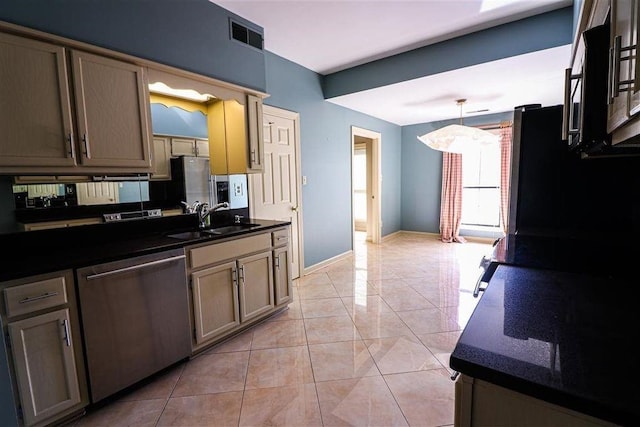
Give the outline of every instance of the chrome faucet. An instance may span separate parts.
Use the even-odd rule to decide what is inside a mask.
[[[210,214],[220,209],[229,207],[229,203],[225,202],[219,203],[209,207],[208,203],[205,202],[197,205],[195,209],[196,209],[200,223],[200,228],[205,228],[207,225],[207,219]]]

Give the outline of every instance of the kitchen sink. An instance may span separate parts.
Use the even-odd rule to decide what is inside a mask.
[[[189,240],[198,239],[208,236],[200,231],[187,231],[185,232],[178,233],[172,234],[168,234],[167,237],[168,237],[181,240]]]
[[[260,224],[250,223],[242,223],[240,224],[235,224],[224,226],[215,227],[202,231],[206,233],[218,235],[236,232],[245,230],[251,228],[260,226]]]
[[[178,233],[168,234],[167,237],[182,240],[191,240],[205,238],[214,235],[223,235],[246,230],[255,227],[259,227],[261,224],[251,223],[242,223],[236,224],[214,227],[195,231],[187,231]]]

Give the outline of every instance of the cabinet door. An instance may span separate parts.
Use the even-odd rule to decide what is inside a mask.
[[[247,173],[247,135],[245,106],[233,98],[229,100],[217,100],[208,104],[207,120],[211,161],[210,166],[212,175],[237,174]]]
[[[630,74],[634,80],[634,84],[629,94],[629,104],[630,116],[640,112],[640,69],[637,58],[640,47],[638,47],[638,31],[640,24],[640,0],[633,0],[632,5],[632,13],[631,17],[632,21],[631,28],[631,44],[635,46],[634,53],[635,58],[631,63],[631,69]]]
[[[171,140],[171,152],[172,156],[196,156],[195,145],[195,139],[173,138]]]
[[[138,171],[152,172],[150,153],[150,128],[149,124],[150,110],[148,91],[143,72],[143,68],[135,65],[83,52],[72,51],[73,76],[77,119],[78,136],[80,140],[81,162],[84,166],[134,168]]]
[[[193,273],[191,277],[192,282],[193,304],[196,343],[200,344],[213,339],[234,328],[240,324],[240,318],[238,308],[238,291],[236,267],[236,262],[229,262]]]
[[[264,154],[263,149],[264,145],[263,126],[262,99],[252,95],[247,95],[247,102],[248,136],[249,154],[247,173],[261,173],[264,169]]]
[[[171,147],[169,138],[165,137],[153,137],[153,167],[154,171],[149,178],[151,180],[170,180],[171,178],[170,160],[171,156]]]
[[[240,314],[241,322],[245,322],[257,317],[266,312],[274,308],[273,273],[273,269],[272,252],[270,251],[238,259],[239,292]]]
[[[195,150],[196,156],[201,157],[209,157],[209,144],[207,140],[195,140]]]
[[[68,79],[64,48],[7,34],[0,34],[0,100],[0,128],[2,132],[2,142],[0,146],[0,166],[73,166],[76,162],[74,155],[72,123]]]
[[[291,262],[290,258],[289,247],[285,247],[277,248],[273,250],[274,262],[274,277],[275,299],[276,306],[290,303],[292,300],[292,287]]]
[[[614,95],[610,100],[608,108],[607,131],[611,133],[618,128],[625,124],[629,119],[629,95],[632,91],[621,91],[615,96],[616,92],[614,75],[618,76],[620,82],[631,79],[632,60],[616,61],[613,48],[617,36],[621,38],[619,43],[622,48],[627,47],[631,44],[632,28],[632,13],[634,0],[612,0],[611,5],[611,17],[610,24],[612,49],[610,55],[610,92]],[[622,57],[627,56],[630,52],[621,52]],[[617,68],[618,72],[614,73]]]
[[[11,347],[14,359],[18,386],[25,425],[29,426],[42,421],[76,405],[81,403],[80,393],[69,320],[69,309],[64,309],[8,324],[8,328],[11,340]]]

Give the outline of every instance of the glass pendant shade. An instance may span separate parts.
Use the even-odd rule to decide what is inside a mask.
[[[478,128],[465,126],[462,123],[462,106],[467,99],[459,99],[455,102],[460,108],[460,124],[452,124],[428,133],[418,137],[418,139],[429,147],[438,151],[454,153],[461,153],[469,151],[480,150],[498,143],[500,138],[494,134]]]
[[[439,151],[455,153],[462,153],[466,151],[479,150],[498,143],[498,136],[482,129],[454,124],[436,130],[418,137],[419,140],[431,148]]]

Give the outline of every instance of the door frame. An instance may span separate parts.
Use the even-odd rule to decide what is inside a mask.
[[[294,277],[301,278],[304,274],[304,264],[303,221],[302,190],[301,158],[300,127],[300,117],[299,113],[284,109],[263,104],[262,108],[262,112],[273,116],[277,116],[289,119],[294,122],[295,153],[297,185],[295,189],[297,198],[297,213],[298,219],[297,224],[298,244],[297,248],[291,248],[292,251],[296,251],[298,255],[298,272],[292,272]],[[253,208],[253,204],[250,203],[250,216],[254,217]],[[248,179],[249,191],[253,192],[251,185],[252,180]]]
[[[356,137],[364,137],[371,140],[371,169],[370,173],[372,186],[371,191],[371,196],[373,200],[371,211],[371,215],[367,215],[367,232],[371,235],[371,243],[378,244],[381,242],[382,221],[381,212],[381,186],[382,182],[381,175],[381,133],[351,125],[351,169],[352,173],[351,186],[352,212],[351,211],[352,248],[355,244],[355,220],[353,210],[353,193],[354,189],[353,180],[353,171],[354,167],[353,162],[355,150],[355,143]]]

